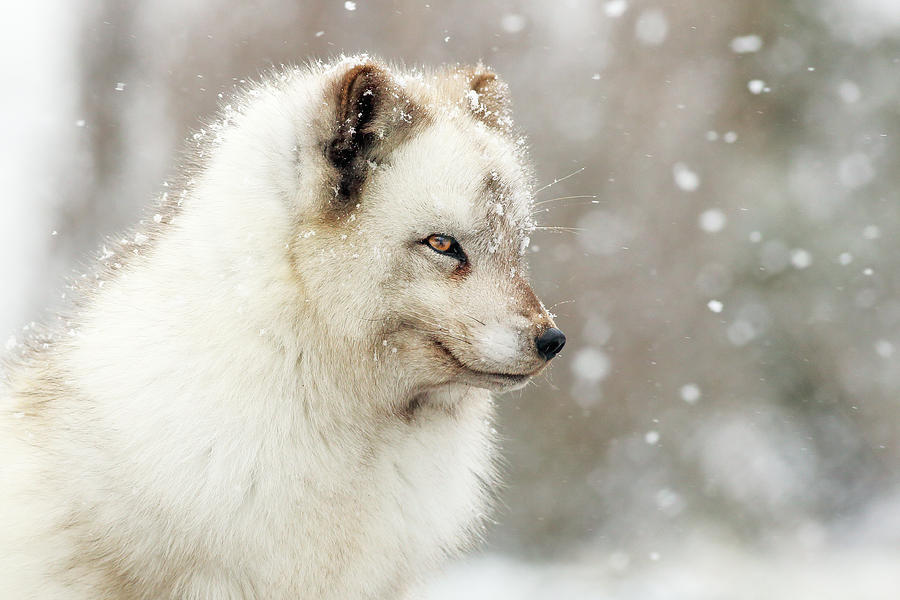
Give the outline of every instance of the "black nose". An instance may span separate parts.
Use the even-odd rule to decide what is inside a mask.
[[[539,355],[546,360],[550,360],[556,356],[563,348],[566,342],[566,338],[563,332],[556,328],[550,328],[541,335],[536,338],[536,344]]]

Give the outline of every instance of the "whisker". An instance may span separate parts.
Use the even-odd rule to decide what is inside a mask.
[[[547,310],[552,310],[558,306],[562,304],[573,303],[576,301],[574,300],[564,300],[556,303],[550,306]]]
[[[554,202],[566,200],[585,199],[596,199],[600,196],[596,195],[572,195],[570,196],[566,196],[549,199],[537,202],[534,203],[534,206],[539,206]],[[592,201],[595,204],[600,202],[598,201]]]
[[[414,314],[413,316],[424,324],[435,329],[424,329],[411,324],[407,324],[408,327],[418,332],[429,334],[438,334],[458,340],[469,345],[474,345],[471,340],[461,336],[453,334],[444,327],[436,323],[430,321],[422,315]],[[360,317],[356,317],[361,320],[369,322],[388,322],[391,318],[377,318],[373,319]]]
[[[439,335],[456,340],[474,347],[477,343],[488,341],[486,340],[476,340],[471,337],[454,334],[450,330],[422,314],[413,313],[410,316],[417,320],[422,324],[430,328],[419,327],[411,323],[406,323],[406,327],[418,332],[433,335]],[[494,347],[501,351],[514,351],[518,349],[518,345],[500,344],[495,341],[489,342]],[[392,320],[388,318],[379,318],[373,319],[358,317],[361,320],[371,322],[386,322]],[[485,326],[484,322],[467,313],[461,314]]]
[[[586,167],[581,167],[575,171],[561,178],[555,179],[550,183],[542,187],[535,191],[535,195],[536,194],[558,183],[567,179],[584,171]]]
[[[414,330],[422,333],[431,334],[437,334],[451,338],[456,340],[470,345],[474,345],[472,341],[466,338],[459,336],[455,335],[444,330],[431,330],[419,328],[412,325],[408,326]]]
[[[586,231],[584,228],[575,228],[559,226],[535,226],[534,230],[553,231],[573,233],[578,233]]]
[[[486,324],[482,321],[467,313],[463,313],[463,316],[465,316],[475,321],[484,326],[486,326]]]

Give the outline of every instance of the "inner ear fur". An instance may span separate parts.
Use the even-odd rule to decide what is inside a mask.
[[[412,125],[418,112],[413,103],[384,67],[374,62],[365,62],[351,67],[338,78],[333,91],[336,112],[333,135],[326,148],[325,154],[328,160],[338,173],[338,196],[344,200],[355,199],[359,194],[368,174],[370,161],[379,162],[401,141]]]

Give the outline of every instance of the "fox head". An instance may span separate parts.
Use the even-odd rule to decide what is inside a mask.
[[[226,162],[230,170],[245,169],[253,173],[248,189],[264,178],[266,187],[275,184],[289,230],[285,249],[304,309],[310,316],[302,333],[321,348],[335,347],[334,360],[340,363],[351,351],[354,363],[411,388],[433,388],[452,383],[503,391],[523,386],[561,350],[566,339],[529,285],[525,257],[532,225],[533,177],[523,139],[513,129],[507,85],[483,67],[457,67],[431,72],[397,70],[363,56],[319,66],[315,78],[296,74],[259,101],[268,109],[243,111],[240,129],[257,131],[253,138],[259,159]],[[219,152],[227,154],[228,140]]]

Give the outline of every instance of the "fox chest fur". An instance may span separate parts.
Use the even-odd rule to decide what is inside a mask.
[[[527,282],[524,259],[531,225],[531,176],[522,140],[512,130],[505,85],[480,67],[404,72],[361,57],[280,73],[221,107],[221,118],[198,131],[194,161],[141,224],[100,256],[100,266],[63,326],[33,332],[5,371],[0,403],[0,597],[74,600],[163,598],[382,599],[402,597],[440,564],[477,541],[494,480],[491,392],[521,388],[558,352],[565,340]]]

